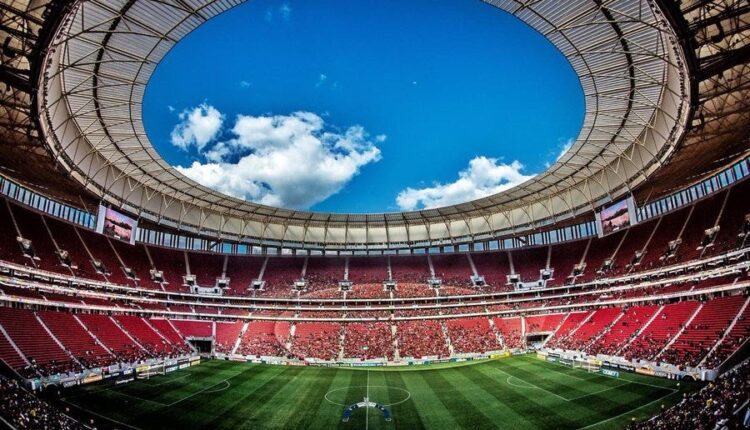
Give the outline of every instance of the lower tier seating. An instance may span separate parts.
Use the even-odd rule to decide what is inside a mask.
[[[394,355],[394,350],[393,346],[394,340],[390,323],[351,323],[346,326],[346,331],[344,347],[344,357],[351,358],[359,358],[365,360],[369,359],[382,358],[393,359]]]
[[[483,352],[500,350],[501,346],[490,327],[488,319],[484,318],[475,318],[448,320],[446,324],[453,348],[455,353]]]
[[[432,320],[420,320],[418,321],[405,321],[397,323],[397,332],[400,355],[402,358],[407,357],[420,358],[422,357],[435,356],[441,357],[448,356],[449,352],[440,322]]]
[[[103,366],[111,362],[112,355],[102,347],[90,333],[81,325],[73,314],[63,312],[47,311],[40,311],[38,315],[53,334],[83,366],[87,368]]]
[[[77,365],[73,361],[71,355],[67,352],[50,336],[37,318],[33,311],[25,309],[2,308],[0,315],[0,324],[13,341],[29,361],[36,366],[44,373],[62,373],[77,369]]]

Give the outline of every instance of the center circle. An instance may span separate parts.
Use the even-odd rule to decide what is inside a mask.
[[[411,396],[410,392],[404,388],[387,386],[350,386],[333,389],[327,392],[324,396],[325,400],[332,404],[345,407],[363,401],[366,396],[371,401],[381,404],[386,407],[394,406],[405,402],[409,400]],[[390,399],[390,403],[381,403],[386,398]]]

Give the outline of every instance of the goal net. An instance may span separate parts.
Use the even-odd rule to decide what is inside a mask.
[[[573,363],[573,367],[580,368],[585,370],[591,373],[595,373],[599,372],[600,368],[600,365],[584,361],[574,361]]]
[[[163,375],[165,374],[165,367],[164,362],[160,364],[150,365],[147,369],[140,370],[137,374],[137,379],[150,379],[152,376]]]

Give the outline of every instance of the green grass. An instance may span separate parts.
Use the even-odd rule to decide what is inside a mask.
[[[490,429],[499,428],[528,429],[623,428],[632,417],[642,419],[656,412],[663,405],[670,406],[681,398],[683,390],[695,389],[693,385],[632,374],[621,374],[621,378],[613,378],[539,360],[532,355],[469,364],[366,369],[279,366],[213,361],[166,375],[118,386],[106,383],[73,388],[65,393],[65,401],[77,407],[118,422],[120,428],[157,429],[260,429],[264,428],[305,429]],[[388,423],[376,409],[358,409],[347,424],[340,421],[344,406],[361,401],[369,393],[370,400],[386,405],[394,419]]]

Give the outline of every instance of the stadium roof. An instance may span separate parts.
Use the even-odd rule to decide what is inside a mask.
[[[674,181],[661,167],[687,141],[694,150],[672,157],[685,165],[705,163],[696,176],[747,150],[747,129],[731,125],[747,123],[747,98],[737,92],[747,64],[746,10],[736,1],[682,3],[679,9],[667,2],[586,0],[568,1],[493,1],[489,3],[518,17],[547,37],[569,60],[580,79],[587,100],[584,127],[570,151],[545,172],[516,188],[478,200],[444,208],[412,212],[367,215],[315,213],[263,206],[227,197],[187,179],[162,160],[146,137],[141,118],[141,105],[146,83],[159,62],[174,44],[202,23],[241,1],[114,1],[92,0],[83,2],[13,1],[4,7],[16,14],[15,33],[31,27],[29,34],[13,38],[27,43],[27,62],[18,69],[28,68],[33,91],[14,85],[13,100],[6,94],[3,105],[30,103],[30,119],[9,110],[4,111],[16,128],[2,130],[16,141],[42,139],[56,162],[96,197],[150,221],[216,237],[249,241],[268,240],[299,243],[366,245],[464,241],[565,220],[633,191],[640,184],[650,185],[655,174]],[[733,152],[720,153],[721,161],[700,155],[709,139],[718,147],[731,147]],[[44,25],[53,17],[60,23],[53,28]],[[703,93],[712,91],[713,99],[704,103]],[[725,82],[723,91],[715,91],[722,78]],[[724,21],[736,26],[718,29]]]

